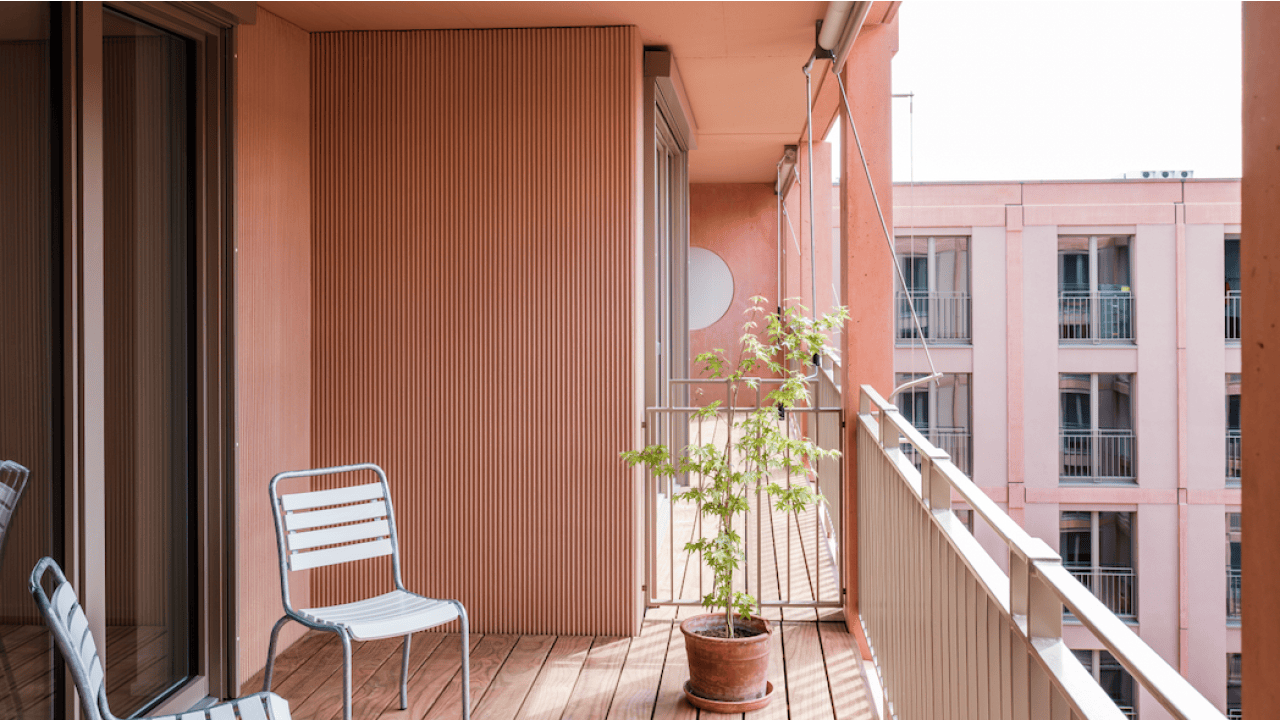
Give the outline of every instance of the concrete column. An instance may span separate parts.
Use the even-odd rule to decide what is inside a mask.
[[[852,628],[857,626],[858,599],[857,488],[856,420],[860,384],[870,384],[887,398],[892,389],[893,369],[892,312],[893,250],[886,244],[883,226],[893,230],[890,61],[897,44],[897,19],[887,25],[865,25],[848,59],[844,78],[853,116],[885,221],[882,225],[848,118],[844,118],[841,164],[841,271],[842,297],[851,314],[843,336],[843,392],[846,420],[845,502],[847,519],[844,537],[847,596],[845,602],[846,620]]]
[[[1280,156],[1280,43],[1280,4],[1243,3],[1243,82],[1242,279],[1242,437],[1247,438],[1242,447],[1242,530],[1243,616],[1247,631],[1243,633],[1243,710],[1248,716],[1266,716],[1280,704],[1280,684],[1273,680],[1274,669],[1280,665],[1280,573],[1276,571],[1280,553],[1280,500],[1280,464],[1269,458],[1280,425],[1275,410],[1280,404],[1280,327],[1275,318],[1280,305]]]

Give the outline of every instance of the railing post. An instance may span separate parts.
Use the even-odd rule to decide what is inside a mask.
[[[1011,545],[1009,556],[1010,571],[1009,576],[1010,610],[1018,627],[1009,629],[1015,636],[1011,645],[1011,695],[1009,699],[1013,720],[1029,720],[1049,717],[1049,678],[1030,656],[1034,649],[1031,641],[1037,638],[1061,638],[1062,606],[1058,597],[1036,570],[1037,563],[1060,563],[1060,557],[1039,538],[1030,538],[1024,553]]]

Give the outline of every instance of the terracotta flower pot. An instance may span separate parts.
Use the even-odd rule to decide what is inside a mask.
[[[721,638],[702,636],[701,631],[716,627],[724,628],[724,614],[718,613],[695,616],[682,622],[680,628],[684,635],[690,675],[688,690],[699,698],[720,702],[735,703],[751,702],[761,708],[768,702],[767,685],[771,630],[766,619],[753,616],[749,618],[735,618],[735,627],[748,628],[760,633],[752,637]]]

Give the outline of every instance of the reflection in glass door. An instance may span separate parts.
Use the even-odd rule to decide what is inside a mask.
[[[57,193],[59,170],[53,121],[56,111],[54,87],[58,55],[56,6],[32,1],[0,4],[0,381],[0,460],[17,463],[29,470],[20,498],[0,488],[0,717],[29,720],[54,718],[60,709],[60,674],[54,662],[51,639],[27,590],[27,577],[38,559],[46,554],[61,560],[62,419],[61,368],[61,252]],[[6,485],[6,473],[0,468],[0,485]]]
[[[193,557],[194,527],[194,321],[192,148],[193,136],[193,50],[189,40],[107,9],[103,14],[104,243],[106,415],[105,542],[106,567],[106,673],[111,709],[123,716],[144,712],[194,673],[195,630]]]

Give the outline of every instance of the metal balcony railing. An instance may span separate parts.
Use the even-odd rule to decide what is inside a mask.
[[[1237,707],[1232,707],[1228,709],[1226,717],[1230,720],[1242,720],[1243,716],[1242,709]]]
[[[1087,588],[1117,616],[1124,618],[1136,618],[1136,576],[1132,568],[1122,567],[1109,567],[1097,568],[1068,566],[1069,573],[1082,585]]]
[[[1137,714],[1135,707],[1124,705],[1117,705],[1117,707],[1127,720],[1136,720]]]
[[[1062,343],[1131,343],[1134,339],[1134,297],[1132,292],[1103,290],[1105,291],[1059,291],[1059,338]]]
[[[1241,616],[1241,568],[1228,566],[1227,569],[1227,618],[1238,620]]]
[[[967,344],[971,342],[971,298],[968,292],[934,292],[913,291],[896,293],[896,306],[895,337],[898,345],[919,343],[920,332],[916,328],[911,314],[910,303],[914,302],[916,311],[925,339],[940,343]]]
[[[1066,718],[1119,720],[1127,715],[1082,666],[1062,639],[1064,606],[1174,719],[1225,717],[1098,598],[1075,579],[1045,542],[1029,535],[869,385],[861,388],[856,428],[859,615],[884,692],[885,715],[910,720],[950,717],[963,707],[965,717]],[[1002,564],[986,552],[951,509],[954,493],[1008,550]],[[899,445],[903,436],[922,460],[922,471],[917,471]]]
[[[921,433],[940,449],[948,453],[952,461],[962,473],[972,479],[972,453],[971,432],[965,428],[919,428]],[[909,442],[902,442],[902,449],[911,460],[916,469],[920,469],[921,457]]]
[[[1225,299],[1225,339],[1239,341],[1241,337],[1241,291],[1227,291]]]
[[[1226,434],[1226,477],[1228,483],[1239,484],[1241,477],[1241,433],[1239,429],[1227,429]]]
[[[1080,430],[1060,429],[1060,477],[1061,481],[1076,482],[1080,481],[1107,482],[1131,481],[1135,479],[1136,439],[1134,430],[1114,429]]]

